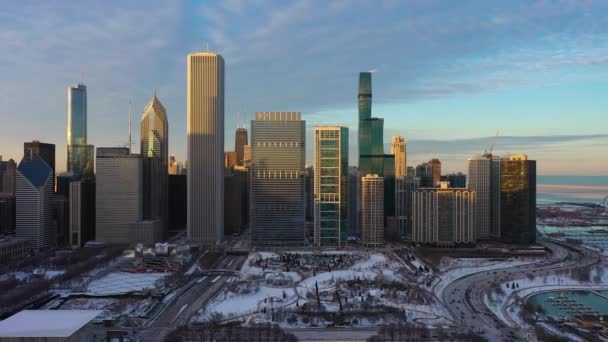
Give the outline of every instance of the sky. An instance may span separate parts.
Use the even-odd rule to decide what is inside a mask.
[[[300,111],[307,124],[307,162],[312,164],[312,130],[316,123],[350,126],[350,165],[356,165],[358,72],[373,70],[373,116],[384,118],[386,153],[390,151],[391,136],[397,134],[407,137],[408,166],[436,157],[442,160],[444,172],[466,171],[466,158],[489,149],[498,131],[494,153],[524,153],[536,160],[539,175],[608,175],[608,1],[578,0],[551,1],[423,0],[307,0],[285,1],[255,0],[192,1],[24,1],[4,3],[0,10],[0,156],[21,160],[23,142],[35,139],[56,144],[58,172],[65,169],[66,145],[66,87],[79,83],[82,69],[88,90],[88,143],[101,147],[126,145],[128,140],[128,103],[132,99],[134,111],[133,139],[137,142],[141,112],[155,91],[167,110],[170,128],[169,151],[179,160],[186,159],[186,54],[207,49],[221,53],[225,60],[225,150],[233,149],[236,124],[248,126],[256,111]]]

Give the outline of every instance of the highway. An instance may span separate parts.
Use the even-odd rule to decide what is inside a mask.
[[[528,274],[538,277],[555,274],[558,272],[591,266],[601,262],[601,257],[597,253],[583,248],[570,246],[565,244],[546,241],[539,241],[553,252],[551,256],[539,262],[513,267],[480,272],[457,279],[448,285],[443,292],[442,299],[446,307],[452,316],[455,322],[463,325],[464,329],[474,331],[490,341],[509,341],[532,340],[534,335],[518,327],[509,327],[487,307],[483,301],[483,295],[491,290],[494,281],[501,285],[507,282],[515,281],[526,278]]]
[[[193,279],[180,289],[173,300],[169,302],[159,315],[152,319],[148,327],[139,332],[138,337],[141,337],[142,341],[163,341],[165,336],[174,329],[189,322],[191,318],[213,298],[227,285],[229,280],[233,275],[226,273],[213,273]],[[239,270],[246,259],[246,256],[235,256],[229,255],[222,258],[214,268],[221,269]]]

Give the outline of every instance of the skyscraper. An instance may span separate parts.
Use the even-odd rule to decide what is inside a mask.
[[[209,52],[199,52],[187,55],[187,122],[188,144],[188,214],[187,227],[189,239],[205,246],[214,246],[223,239],[224,197],[224,62],[222,55]]]
[[[362,212],[362,242],[365,246],[372,247],[382,246],[384,242],[384,182],[382,178],[374,174],[370,174],[363,177],[361,182],[362,186],[362,196],[361,200]]]
[[[69,185],[69,215],[70,245],[74,248],[82,247],[86,242],[95,240],[95,223],[96,219],[95,212],[95,195],[96,185],[94,180],[89,178],[71,182]]]
[[[528,160],[525,154],[511,155],[500,160],[500,231],[501,239],[507,242],[523,244],[536,243],[536,161]]]
[[[358,91],[359,111],[359,129],[358,133],[359,155],[359,174],[361,177],[369,174],[376,174],[383,178],[385,183],[383,188],[385,193],[384,208],[385,222],[387,217],[394,216],[394,194],[395,156],[384,154],[383,137],[383,119],[372,117],[372,76],[371,72],[361,72],[359,75],[359,87]]]
[[[251,158],[250,213],[251,239],[254,244],[289,245],[300,245],[304,243],[305,235],[305,208],[304,179],[302,175],[304,170],[305,148],[305,123],[299,112],[257,112],[256,119],[251,122],[252,137],[251,142]]]
[[[246,129],[244,128],[237,128],[235,135],[235,148],[237,165],[241,166],[244,165],[244,148],[248,143],[248,134]]]
[[[131,225],[141,220],[142,216],[142,161],[139,154],[129,154],[129,148],[97,148],[96,159],[97,168],[95,198],[96,196],[96,240],[112,244],[125,244],[130,243],[130,233]]]
[[[476,192],[477,196],[476,207],[476,239],[489,239],[491,236],[491,221],[492,213],[491,209],[492,197],[492,155],[470,157],[467,161],[468,175],[468,188]]]
[[[234,151],[226,151],[228,152],[224,152],[224,160],[225,174],[229,174],[228,175],[232,174],[232,171],[237,164],[237,153]]]
[[[142,198],[143,202],[142,213],[144,220],[161,220],[161,229],[165,232],[167,228],[168,216],[168,152],[169,134],[168,120],[166,110],[157,97],[155,91],[152,98],[145,107],[141,117],[140,136],[140,153],[142,160],[143,181],[142,188]]]
[[[434,158],[428,161],[432,168],[432,186],[437,188],[441,179],[441,163],[439,159]]]
[[[35,154],[41,157],[52,170],[52,191],[55,191],[55,177],[56,173],[55,162],[55,145],[34,140],[33,142],[24,142],[24,156]]]
[[[170,156],[169,161],[168,170],[168,174],[171,175],[177,175],[178,173],[178,165],[176,161],[174,156]]]
[[[397,227],[401,238],[409,241],[412,237],[412,209],[413,193],[420,188],[420,179],[421,178],[409,175],[407,176],[396,177],[395,204],[395,215]]]
[[[395,177],[407,176],[406,148],[405,138],[401,136],[392,136],[392,145],[391,152],[395,157]]]
[[[412,204],[413,211],[412,222],[412,242],[426,244],[441,247],[446,247],[458,245],[470,245],[475,243],[475,192],[468,189],[446,188],[424,188],[414,192]]]
[[[358,168],[355,166],[349,166],[348,177],[348,200],[347,209],[349,213],[348,216],[348,236],[359,236],[358,227],[358,221],[359,217],[358,213],[358,209],[360,206],[359,202],[360,198],[359,196],[360,192],[359,186],[360,184],[360,180],[358,176]]]
[[[52,180],[53,172],[52,168],[37,153],[31,152],[29,154],[25,154],[17,169],[16,184],[16,236],[19,238],[27,239],[31,250],[38,251],[52,246],[54,240],[53,221],[53,184]]]
[[[427,188],[434,187],[433,180],[433,166],[429,163],[423,163],[418,165],[417,164],[415,171],[415,176],[420,178],[420,187]]]
[[[2,161],[2,156],[0,156],[0,192],[8,193],[13,195],[15,194],[16,178],[16,172],[17,166],[14,160],[10,159],[7,161]]]
[[[67,171],[77,176],[92,176],[94,171],[94,147],[91,145],[87,145],[87,87],[81,82],[75,87],[67,87]]]
[[[314,131],[314,168],[315,172],[314,183],[314,245],[319,246],[340,246],[346,243],[348,235],[348,156],[348,128],[339,126],[315,126]]]

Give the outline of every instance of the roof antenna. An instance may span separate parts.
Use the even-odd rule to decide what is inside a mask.
[[[132,138],[131,132],[132,130],[132,104],[130,99],[129,101],[129,126],[128,124],[129,133],[128,144],[129,154],[131,154]]]
[[[84,74],[83,67],[81,64],[80,70],[81,68],[80,72],[81,70],[81,84],[84,84]]]

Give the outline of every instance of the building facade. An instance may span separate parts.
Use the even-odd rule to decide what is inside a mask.
[[[0,192],[8,193],[15,195],[16,179],[16,170],[17,166],[14,160],[10,159],[7,161],[2,161],[2,156],[0,156]]]
[[[420,188],[420,178],[413,176],[402,176],[396,178],[395,203],[395,209],[396,213],[395,217],[396,221],[397,229],[400,235],[400,238],[407,241],[411,241],[412,237],[412,209],[413,193]]]
[[[95,203],[96,195],[95,197],[96,185],[94,179],[83,179],[78,181],[74,181],[69,184],[69,215],[70,245],[74,248],[81,248],[86,242],[95,240],[95,231],[96,217],[95,212],[96,208]]]
[[[476,156],[467,160],[468,176],[468,188],[476,192],[477,196],[476,209],[476,238],[482,240],[491,238],[492,212],[491,208],[493,199],[492,192],[499,189],[493,189],[492,184],[492,155],[484,155],[482,156]],[[498,236],[493,237],[498,239]]]
[[[37,154],[32,152],[26,154],[17,169],[16,186],[16,237],[28,240],[30,250],[34,251],[38,251],[54,246],[55,236],[53,228],[53,181],[52,183],[53,172],[52,168]]]
[[[248,145],[248,131],[244,128],[237,128],[235,135],[235,143],[236,161],[237,165],[242,166],[244,165],[245,158],[244,151],[246,145]]]
[[[52,188],[55,192],[56,167],[55,169],[55,144],[44,143],[36,140],[24,143],[24,156],[34,154],[36,154],[42,158],[52,170]]]
[[[168,218],[168,176],[169,158],[168,153],[169,135],[169,127],[166,109],[156,96],[156,91],[151,100],[147,103],[142,114],[140,124],[140,154],[142,161],[142,210],[143,220],[160,220],[163,233],[167,230]]]
[[[500,160],[500,236],[503,241],[508,242],[522,244],[531,244],[536,242],[536,161],[528,160],[525,154],[511,155]]]
[[[466,246],[475,244],[475,205],[476,199],[475,192],[468,189],[446,188],[422,188],[413,193],[412,207],[413,211],[412,220],[412,242],[439,247]]]
[[[95,236],[97,241],[113,244],[131,244],[129,231],[132,224],[142,220],[142,161],[139,154],[130,154],[128,148],[97,148],[96,159],[97,166],[95,199],[96,205]]]
[[[217,245],[223,239],[224,215],[224,86],[224,60],[221,55],[209,52],[200,52],[187,55],[187,123],[188,145],[188,216],[187,225],[188,237],[194,242],[209,247]]]
[[[361,224],[362,228],[361,243],[368,247],[381,247],[384,243],[384,180],[376,174],[371,174],[363,177],[361,181],[362,191],[361,205],[362,207],[362,220]]]
[[[343,246],[347,241],[349,224],[348,223],[348,159],[349,133],[347,127],[335,126],[315,126],[314,131],[314,168],[315,172],[314,183],[314,245],[319,246]]]
[[[252,137],[251,142],[251,156],[250,215],[251,239],[253,244],[287,245],[303,245],[305,238],[305,195],[303,174],[304,170],[305,150],[305,123],[299,112],[257,112],[256,119],[251,122]]]
[[[424,163],[417,165],[415,171],[415,176],[419,178],[420,178],[420,186],[424,188],[427,188],[434,187],[433,182],[433,168],[431,164],[429,163]]]
[[[406,142],[404,137],[400,136],[392,136],[392,145],[391,152],[395,157],[395,177],[407,176],[406,146]]]

